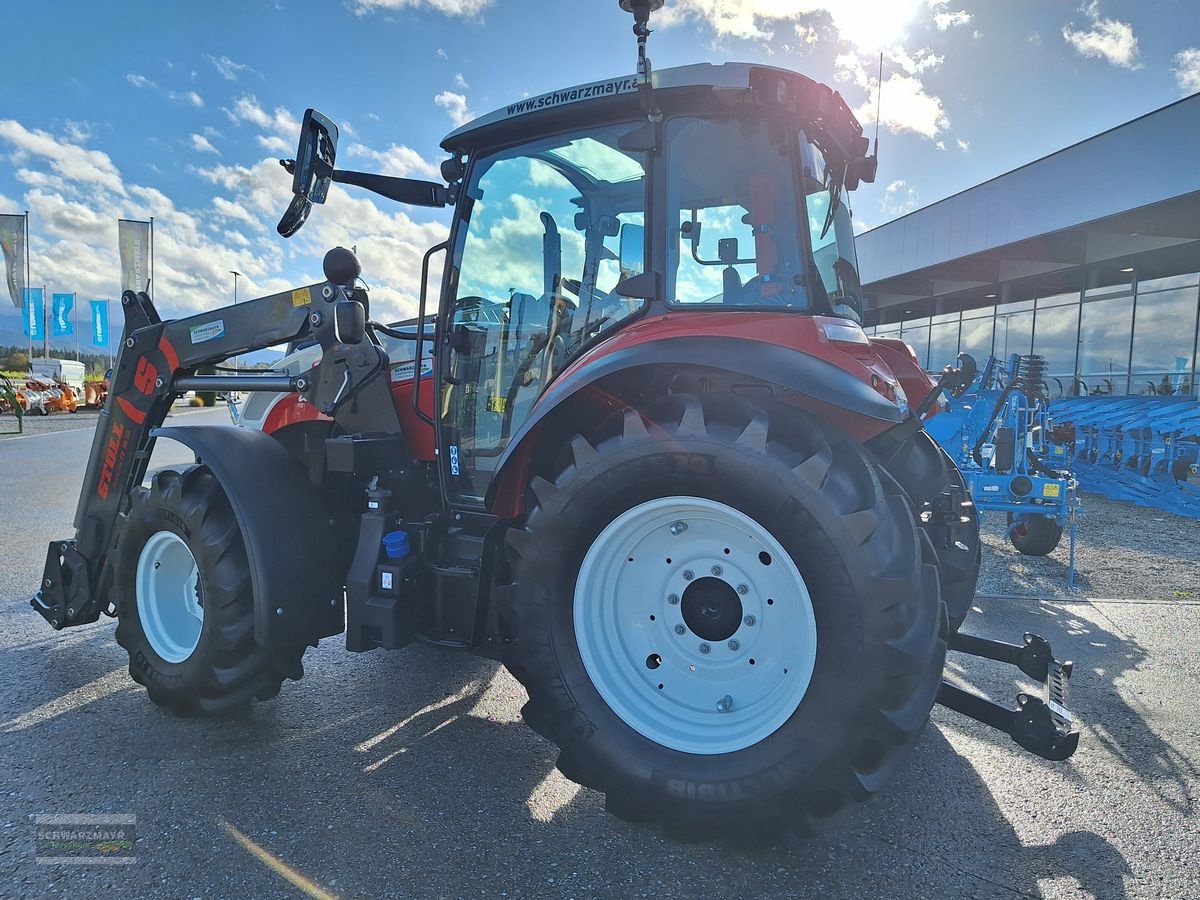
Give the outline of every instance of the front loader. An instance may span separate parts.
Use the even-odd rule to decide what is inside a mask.
[[[301,677],[305,648],[344,630],[348,650],[397,649],[416,640],[500,659],[529,692],[524,719],[560,748],[558,766],[570,778],[605,793],[611,812],[688,833],[733,833],[742,826],[815,829],[885,785],[920,735],[935,700],[1008,733],[1021,746],[1048,759],[1067,759],[1079,743],[1065,694],[1071,669],[1033,634],[1014,645],[961,634],[979,571],[978,517],[959,471],[921,427],[941,391],[962,390],[973,373],[948,369],[934,389],[905,350],[867,338],[846,192],[875,177],[876,161],[858,123],[837,92],[788,70],[740,63],[653,71],[645,52],[649,16],[662,0],[622,0],[639,41],[638,73],[522,100],[452,132],[440,184],[335,169],[337,126],[309,109],[291,171],[295,196],[278,229],[290,237],[337,181],[412,205],[454,207],[449,239],[424,255],[418,316],[405,328],[373,322],[354,254],[337,247],[325,256],[323,282],[178,320],[162,321],[146,293],[124,294],[124,339],[94,441],[71,539],[52,542],[34,607],[57,629],[113,616],[134,677],[156,702],[181,714],[218,714],[275,695],[284,679]],[[1011,663],[1044,688],[1007,708],[942,680],[947,648]],[[247,391],[259,427],[161,427],[174,398],[186,390]],[[296,351],[282,374],[198,374],[233,356],[284,343]],[[145,475],[156,439],[175,439],[195,452],[196,465]],[[436,312],[426,310],[427,274],[436,255],[445,257]]]

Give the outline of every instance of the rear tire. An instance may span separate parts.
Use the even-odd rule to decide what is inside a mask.
[[[855,444],[790,408],[755,408],[729,397],[674,397],[647,420],[631,408],[624,411],[619,434],[595,443],[577,434],[553,482],[535,477],[525,528],[508,532],[514,580],[499,612],[515,634],[504,660],[531,696],[522,712],[528,724],[560,747],[558,766],[567,777],[606,794],[608,810],[630,820],[656,821],[680,836],[777,834],[787,826],[815,832],[843,809],[868,799],[888,782],[925,725],[940,682],[948,632],[935,563],[901,488]],[[690,604],[688,593],[703,580],[716,594]],[[792,691],[792,679],[809,681]]]
[[[254,599],[248,562],[240,529],[224,491],[208,468],[199,464],[182,472],[166,469],[155,472],[148,487],[134,490],[130,512],[115,553],[114,594],[117,606],[117,642],[128,651],[132,680],[146,687],[151,700],[179,715],[213,715],[231,712],[259,699],[275,697],[284,678],[299,679],[303,673],[301,658],[306,647],[266,648],[254,639]]]
[[[1040,516],[1026,519],[1014,525],[1014,516],[1009,512],[1008,519],[1010,541],[1016,550],[1025,555],[1046,556],[1057,548],[1063,533],[1063,527],[1053,520]]]

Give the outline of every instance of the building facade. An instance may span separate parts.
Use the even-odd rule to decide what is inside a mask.
[[[1036,353],[1046,358],[1051,397],[1112,394],[1197,395],[1197,350],[1200,313],[1200,163],[1193,156],[1200,143],[1200,95],[1195,95],[860,235],[857,244],[864,291],[871,308],[867,332],[904,339],[927,368],[936,372],[966,351],[982,362],[987,356]]]

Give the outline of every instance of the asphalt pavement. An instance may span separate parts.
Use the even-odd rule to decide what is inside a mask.
[[[228,721],[180,720],[154,706],[128,678],[124,652],[114,643],[112,621],[56,633],[28,606],[50,540],[69,536],[91,432],[85,429],[0,440],[0,897],[324,897],[915,897],[1200,897],[1200,724],[1199,603],[1192,601],[980,599],[966,630],[1013,640],[1029,629],[1047,636],[1059,657],[1076,659],[1072,705],[1087,724],[1081,748],[1068,763],[1047,763],[1022,752],[1008,739],[940,708],[891,787],[830,834],[812,840],[788,836],[756,850],[672,842],[652,828],[627,824],[605,814],[601,796],[568,782],[554,770],[554,749],[520,722],[523,689],[493,662],[418,645],[393,653],[348,654],[335,638],[305,656],[306,678],[285,684],[280,696]],[[34,860],[34,817],[50,813],[136,816],[136,863],[121,866],[39,865]],[[953,658],[952,672],[1008,701],[1017,683],[1004,667]],[[181,414],[188,423],[228,423],[225,410]],[[187,461],[183,448],[163,443],[153,464]]]

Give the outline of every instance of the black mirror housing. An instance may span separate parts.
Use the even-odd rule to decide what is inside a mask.
[[[305,223],[313,203],[325,203],[332,180],[338,136],[338,128],[330,119],[314,109],[308,108],[304,115],[296,156],[290,170],[293,174],[293,200],[277,226],[278,232],[285,237],[290,237]]]

